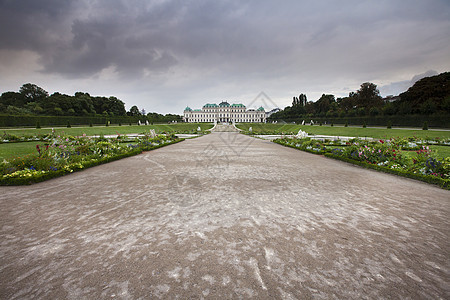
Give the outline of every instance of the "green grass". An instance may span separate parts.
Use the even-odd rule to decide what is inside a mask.
[[[167,124],[143,125],[139,126],[135,125],[131,126],[128,125],[116,126],[72,127],[73,128],[60,127],[54,127],[56,134],[65,134],[75,136],[81,136],[85,134],[88,136],[111,135],[119,133],[122,134],[138,134],[146,132],[153,128],[157,133],[166,131],[167,132],[184,132],[191,131],[196,132],[199,125],[202,130],[212,129],[213,125],[209,123],[179,123],[177,124]],[[30,142],[6,143],[0,144],[0,161],[6,159],[33,153],[37,153],[36,146],[39,144],[41,148],[45,148],[44,143],[39,141]],[[51,128],[36,129],[30,128],[28,129],[3,129],[3,132],[0,129],[0,135],[4,132],[20,136],[35,136],[35,135],[51,133]]]
[[[38,141],[33,141],[35,142],[30,142],[10,143],[6,143],[0,144],[0,161],[6,160],[12,157],[22,156],[27,154],[38,153],[36,147],[36,145],[40,145],[41,149],[45,149],[45,145],[42,142]]]
[[[431,150],[436,151],[437,155],[437,157],[441,158],[450,157],[450,146],[445,146],[431,145],[433,146],[429,146]]]
[[[98,135],[111,135],[119,133],[122,134],[138,134],[146,132],[153,128],[158,133],[166,131],[167,132],[178,132],[197,131],[197,128],[200,126],[202,130],[212,129],[213,125],[209,123],[178,123],[176,124],[166,124],[144,125],[139,126],[135,125],[131,126],[127,125],[117,126],[74,127],[70,128],[62,127],[53,127],[57,134],[65,134],[75,136],[81,136],[85,134],[89,136]],[[48,128],[36,129],[31,128],[29,129],[3,129],[4,132],[20,136],[27,135],[36,135],[50,133],[52,129]]]
[[[319,135],[344,136],[361,137],[370,137],[379,139],[383,139],[395,137],[413,137],[433,139],[437,137],[442,138],[450,138],[450,131],[434,130],[408,129],[401,129],[373,128],[369,127],[365,128],[359,127],[322,126],[316,125],[312,126],[308,125],[286,124],[274,124],[252,123],[241,123],[236,125],[239,129],[248,130],[251,126],[254,134],[262,133],[266,133],[270,132],[276,134],[280,134],[284,133],[287,134],[294,133],[296,134],[300,129],[310,134]]]

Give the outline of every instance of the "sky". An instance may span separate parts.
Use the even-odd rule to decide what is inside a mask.
[[[450,70],[450,0],[285,0],[281,1],[253,0],[196,0],[0,0],[0,92],[17,91],[25,83],[33,83],[51,93],[57,92],[72,95],[76,92],[86,92],[94,96],[115,96],[125,102],[127,111],[133,104],[149,112],[182,114],[185,107],[200,108],[207,103],[242,103],[250,107],[263,106],[267,109],[291,105],[293,96],[305,93],[310,101],[316,101],[323,94],[333,94],[337,97],[347,96],[349,92],[358,90],[362,83],[371,82],[377,85],[382,96],[395,95],[405,91],[418,79]]]

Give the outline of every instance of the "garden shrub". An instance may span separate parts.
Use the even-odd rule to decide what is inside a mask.
[[[101,137],[96,139],[87,137],[57,136],[51,136],[49,144],[44,148],[36,145],[36,153],[14,158],[0,163],[0,185],[14,185],[29,184],[42,181],[94,166],[123,158],[168,145],[182,141],[184,139],[178,139],[172,134],[170,135],[160,135],[153,138],[145,136],[136,140],[136,144],[124,145],[118,141],[122,139],[108,139]]]
[[[313,153],[320,154],[364,167],[419,180],[438,185],[446,189],[450,189],[450,158],[440,159],[434,156],[434,152],[424,145],[420,146],[410,138],[411,139],[397,139],[370,141],[355,139],[347,142],[337,141],[329,142],[331,141],[321,142],[316,140],[292,138],[274,139],[275,143]],[[416,155],[410,155],[406,156],[402,151],[414,151]],[[448,141],[443,142],[446,146]]]

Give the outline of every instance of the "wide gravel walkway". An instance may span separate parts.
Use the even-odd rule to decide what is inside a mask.
[[[365,169],[231,132],[215,133],[31,186],[19,187],[0,187],[0,299],[155,299],[224,299],[239,298],[314,299],[450,298],[450,192],[431,185]]]

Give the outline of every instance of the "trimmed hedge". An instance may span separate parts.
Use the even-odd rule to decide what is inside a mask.
[[[87,126],[91,124],[96,125],[105,125],[108,121],[113,124],[124,123],[132,123],[136,124],[140,120],[145,123],[147,117],[143,116],[87,116],[82,117],[78,116],[47,116],[19,115],[15,116],[7,115],[0,115],[0,127],[19,127],[21,126],[26,127],[30,126],[35,127],[38,122],[40,126],[65,126],[69,123],[72,125],[85,125]]]
[[[430,175],[425,175],[412,173],[399,169],[392,169],[388,167],[384,166],[379,166],[374,164],[370,164],[366,162],[354,160],[346,157],[344,157],[323,151],[316,151],[307,149],[303,150],[293,145],[287,144],[277,141],[272,142],[288,147],[307,152],[314,154],[324,155],[326,157],[335,159],[339,160],[356,165],[369,169],[373,169],[379,171],[396,175],[417,180],[432,184],[437,185],[446,190],[450,190],[450,179],[444,179]]]
[[[300,125],[303,120],[308,121],[311,119],[317,124],[327,122],[327,124],[345,124],[358,126],[362,126],[364,123],[368,126],[375,126],[386,127],[390,121],[391,126],[400,127],[415,127],[422,128],[424,123],[427,121],[428,127],[441,128],[450,128],[450,114],[441,114],[437,115],[404,115],[382,116],[345,117],[341,118],[337,117],[315,117],[307,116],[291,119],[285,119],[286,122],[295,122]]]
[[[46,173],[31,177],[23,178],[10,178],[0,179],[0,185],[18,186],[19,185],[30,185],[36,183],[45,181],[54,178],[63,176],[68,174],[86,169],[92,167],[107,163],[140,154],[143,152],[152,150],[183,141],[185,139],[178,139],[168,143],[157,145],[136,148],[126,153],[121,154],[96,160],[88,161],[84,162],[82,168],[75,165],[70,166],[70,170],[66,169],[62,169],[55,171],[50,171]]]

